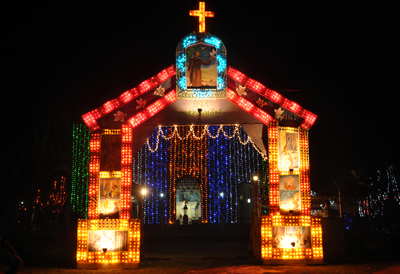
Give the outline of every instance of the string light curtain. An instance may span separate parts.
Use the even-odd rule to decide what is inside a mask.
[[[257,174],[260,179],[259,193],[263,196],[260,190],[268,191],[268,185],[265,181],[266,163],[266,157],[255,145],[243,129],[239,125],[233,126],[188,126],[158,127],[152,134],[133,160],[133,180],[140,185],[144,185],[149,192],[145,199],[145,223],[160,223],[160,216],[164,213],[164,220],[168,223],[174,223],[176,215],[176,181],[183,176],[190,176],[199,181],[201,190],[202,222],[219,223],[221,219],[221,211],[225,212],[225,221],[231,223],[237,223],[238,194],[237,190],[240,183],[252,183],[253,175]],[[161,194],[163,192],[165,203],[164,212],[160,212]],[[219,195],[222,191],[224,194],[223,198]]]
[[[144,201],[144,217],[145,215],[144,223],[151,224],[159,224],[161,220],[161,215],[164,214],[164,220],[167,220],[167,206],[164,206],[164,212],[160,212],[162,208],[161,203],[162,203],[161,192],[164,196],[164,200],[170,196],[168,186],[168,150],[169,143],[165,138],[157,139],[158,129],[156,129],[149,138],[147,143],[141,148],[135,158],[133,158],[132,165],[132,173],[133,181],[137,184],[144,186],[148,191]],[[149,149],[148,143],[152,147],[158,146],[157,149],[153,154]],[[166,137],[167,135],[168,129],[164,126],[161,130]]]
[[[83,218],[87,218],[88,196],[89,168],[89,142],[90,132],[86,125],[74,123],[73,125],[72,154],[72,182],[71,195],[70,200],[73,211],[81,215]]]
[[[201,200],[202,221],[205,223],[209,222],[207,217],[208,213],[208,193],[206,152],[207,148],[205,135],[200,126],[183,126],[178,128],[177,136],[171,140],[171,151],[168,158],[169,162],[169,170],[170,174],[169,187],[169,223],[175,222],[176,216],[176,181],[184,176],[189,176],[200,182]]]
[[[247,134],[241,127],[233,126],[224,126],[221,131],[221,126],[213,126],[207,128],[209,133],[207,139],[208,151],[208,179],[210,191],[209,192],[209,219],[211,223],[219,223],[223,212],[225,217],[225,221],[231,223],[237,223],[238,213],[238,185],[245,183],[252,183],[252,179],[254,175],[258,174],[262,183],[264,178],[263,167],[263,158],[255,148],[254,146],[242,144],[250,140]],[[218,133],[223,131],[223,135]],[[223,191],[223,197],[220,196]]]

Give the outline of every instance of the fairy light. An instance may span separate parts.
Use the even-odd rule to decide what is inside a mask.
[[[308,131],[304,129],[300,128],[299,134],[300,150],[300,180],[301,202],[301,215],[310,215],[311,213],[310,185],[310,180],[309,159],[308,136]]]
[[[385,212],[384,208],[387,203],[386,201],[391,200],[400,204],[400,194],[397,182],[394,173],[393,167],[391,164],[386,170],[382,172],[378,169],[374,177],[371,182],[371,187],[381,186],[381,187],[372,191],[361,200],[358,201],[359,205],[359,213],[360,217],[369,216],[374,218],[380,216],[384,216],[386,211]],[[385,174],[387,176],[382,176],[381,173]]]
[[[88,196],[89,200],[88,211],[88,219],[98,219],[98,210],[97,206],[98,204],[99,182],[99,178],[100,164],[99,160],[100,148],[100,133],[92,133],[90,136],[90,147],[89,170],[89,187]]]
[[[73,123],[73,136],[72,143],[73,141],[72,150],[73,157],[72,162],[72,169],[71,192],[71,196],[70,200],[73,211],[79,214],[83,217],[87,218],[88,196],[89,170],[89,139],[90,133],[86,125]]]
[[[291,111],[300,117],[304,118],[300,127],[308,130],[312,127],[316,120],[318,116],[303,108],[296,103],[287,99],[277,92],[266,87],[260,83],[248,77],[241,72],[229,66],[228,65],[227,72],[227,76],[236,82],[254,91],[268,99]],[[246,111],[251,112],[249,104],[244,101],[245,99],[238,95],[232,90],[228,89],[227,95],[229,100],[236,103]],[[264,119],[263,123],[266,124],[274,119],[269,117]],[[250,113],[259,119],[263,120],[255,115],[257,113]],[[262,115],[259,112],[258,116]]]
[[[146,196],[145,207],[145,223],[159,223],[160,193],[165,193],[167,203],[164,209],[164,220],[168,223],[174,223],[176,214],[176,180],[186,175],[198,178],[199,172],[206,177],[199,180],[203,182],[200,186],[202,195],[202,218],[203,222],[219,223],[221,208],[223,207],[227,213],[226,222],[237,223],[237,208],[238,204],[237,187],[242,182],[249,182],[252,174],[261,169],[262,158],[253,146],[242,146],[250,143],[247,135],[241,127],[231,126],[211,126],[206,128],[198,126],[174,126],[170,128],[159,127],[154,131],[133,160],[133,180],[139,184],[145,184],[147,189],[152,189],[150,194]],[[225,193],[224,202],[221,207],[218,195],[213,195],[216,191],[218,194],[221,190]],[[248,161],[247,166],[240,163]],[[165,162],[165,159],[169,159],[168,166]],[[169,173],[170,181],[167,180]],[[239,170],[242,175],[237,174]],[[164,155],[162,160],[160,155]]]
[[[132,177],[131,173],[132,153],[132,127],[128,124],[123,124],[121,130],[122,134],[121,149],[121,173],[122,177],[121,184],[121,219],[130,219],[131,190],[131,177]]]
[[[207,32],[195,32],[183,37],[179,43],[176,50],[176,68],[177,66],[176,77],[177,96],[179,99],[186,98],[192,98],[190,99],[198,98],[225,99],[227,94],[227,89],[226,85],[227,79],[227,52],[225,46],[219,38]],[[202,44],[215,47],[217,51],[216,57],[217,61],[217,90],[210,90],[198,89],[196,90],[188,89],[187,84],[186,63],[188,56],[186,56],[186,49],[191,46],[197,44]]]
[[[146,92],[160,85],[167,80],[176,75],[175,66],[171,65],[154,76],[144,81],[137,86],[131,89],[124,92],[117,98],[111,100],[103,104],[101,107],[91,111],[81,116],[87,126],[91,132],[98,130],[100,127],[97,120],[116,109],[126,104],[135,99]],[[131,122],[132,126],[135,124]]]
[[[192,137],[196,139],[201,139],[206,137],[213,138],[218,138],[222,131],[222,135],[230,139],[235,138],[236,134],[241,145],[247,146],[250,143],[253,147],[263,158],[265,160],[267,159],[266,155],[260,150],[252,140],[250,136],[247,136],[246,141],[243,141],[239,133],[240,126],[235,124],[235,131],[230,135],[224,130],[224,126],[220,125],[216,134],[214,135],[209,132],[209,127],[206,125],[202,131],[200,136],[196,136],[193,130],[194,126],[191,126],[188,132],[183,137],[179,134],[178,130],[178,126],[175,125],[171,137],[168,138],[162,133],[161,126],[158,127],[158,133],[157,137],[156,145],[152,147],[149,143],[149,137],[146,142],[148,146],[150,151],[153,153],[157,151],[159,142],[160,140],[160,136],[166,140],[169,140],[174,137],[180,140],[186,139]]]
[[[145,217],[144,222],[147,224],[159,224],[161,220],[159,218],[159,212],[162,201],[159,194],[164,193],[165,197],[169,198],[168,185],[168,166],[166,163],[168,156],[168,141],[161,138],[158,144],[158,149],[153,153],[149,152],[147,143],[141,148],[135,157],[132,162],[132,171],[133,181],[149,190],[151,192],[146,197],[144,207],[145,205]],[[157,140],[158,128],[149,136],[149,145],[154,147]],[[167,216],[168,208],[164,207],[164,216],[164,221],[167,221]],[[165,127],[160,129],[162,130],[164,135],[167,135],[167,128]]]
[[[195,16],[199,17],[199,31],[200,33],[205,32],[205,17],[214,17],[214,12],[209,11],[205,11],[205,2],[199,2],[199,10],[191,10],[189,13],[190,16]]]
[[[78,222],[77,249],[77,268],[98,268],[99,264],[110,264],[107,266],[112,268],[114,264],[118,264],[119,267],[122,263],[124,267],[133,268],[137,268],[140,261],[140,220],[136,219],[129,220],[119,219],[103,219],[91,220],[79,219]],[[122,245],[126,246],[126,250],[122,251],[109,251],[105,252],[101,251],[89,251],[89,234],[93,233],[97,234],[101,232],[103,236],[108,233],[115,233],[118,231],[126,231],[127,235],[126,244],[124,239],[120,239],[116,237],[108,244],[115,245]]]
[[[279,211],[279,181],[278,158],[278,122],[270,122],[268,128],[269,152],[269,186],[270,194],[269,192],[270,202],[270,214],[273,215],[277,214]]]
[[[41,193],[40,189],[38,189],[36,203],[40,208],[43,213],[50,212],[50,211],[54,213],[59,212],[61,212],[65,203],[67,197],[65,185],[66,179],[65,177],[61,176],[59,180],[55,179],[53,185],[53,191],[44,197]]]
[[[261,255],[263,260],[276,259],[323,259],[322,233],[321,220],[319,217],[309,216],[284,216],[277,215],[273,216],[262,216],[261,225]],[[274,227],[292,227],[310,229],[311,239],[306,239],[311,242],[311,247],[305,248],[274,248],[273,245],[274,240],[272,231]]]

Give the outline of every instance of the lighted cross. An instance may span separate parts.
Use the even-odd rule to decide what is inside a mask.
[[[214,17],[214,12],[209,11],[205,11],[205,2],[199,2],[199,10],[190,10],[189,16],[198,16],[199,18],[199,32],[205,32],[205,17]]]

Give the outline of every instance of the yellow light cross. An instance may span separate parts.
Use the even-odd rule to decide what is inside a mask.
[[[189,16],[198,16],[199,18],[199,32],[205,32],[205,17],[214,17],[214,12],[209,11],[205,11],[205,2],[199,2],[199,10],[190,10]]]

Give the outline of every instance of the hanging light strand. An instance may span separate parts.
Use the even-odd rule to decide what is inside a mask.
[[[154,150],[151,146],[149,142],[149,137],[146,142],[146,143],[151,153],[155,153],[158,149],[159,145],[160,136],[166,140],[169,140],[175,137],[181,140],[186,140],[191,137],[197,140],[199,140],[207,136],[214,139],[219,137],[221,130],[226,138],[233,139],[237,134],[240,144],[245,146],[251,143],[254,148],[262,157],[264,161],[268,159],[266,156],[256,145],[253,141],[250,136],[247,135],[247,140],[243,141],[239,133],[239,125],[235,125],[235,128],[231,136],[224,130],[223,125],[220,125],[217,132],[214,136],[210,133],[208,125],[205,125],[201,133],[197,137],[192,124],[190,128],[185,137],[182,137],[179,133],[177,124],[175,125],[170,137],[165,136],[160,126],[158,126],[158,132],[156,138],[156,144]]]

